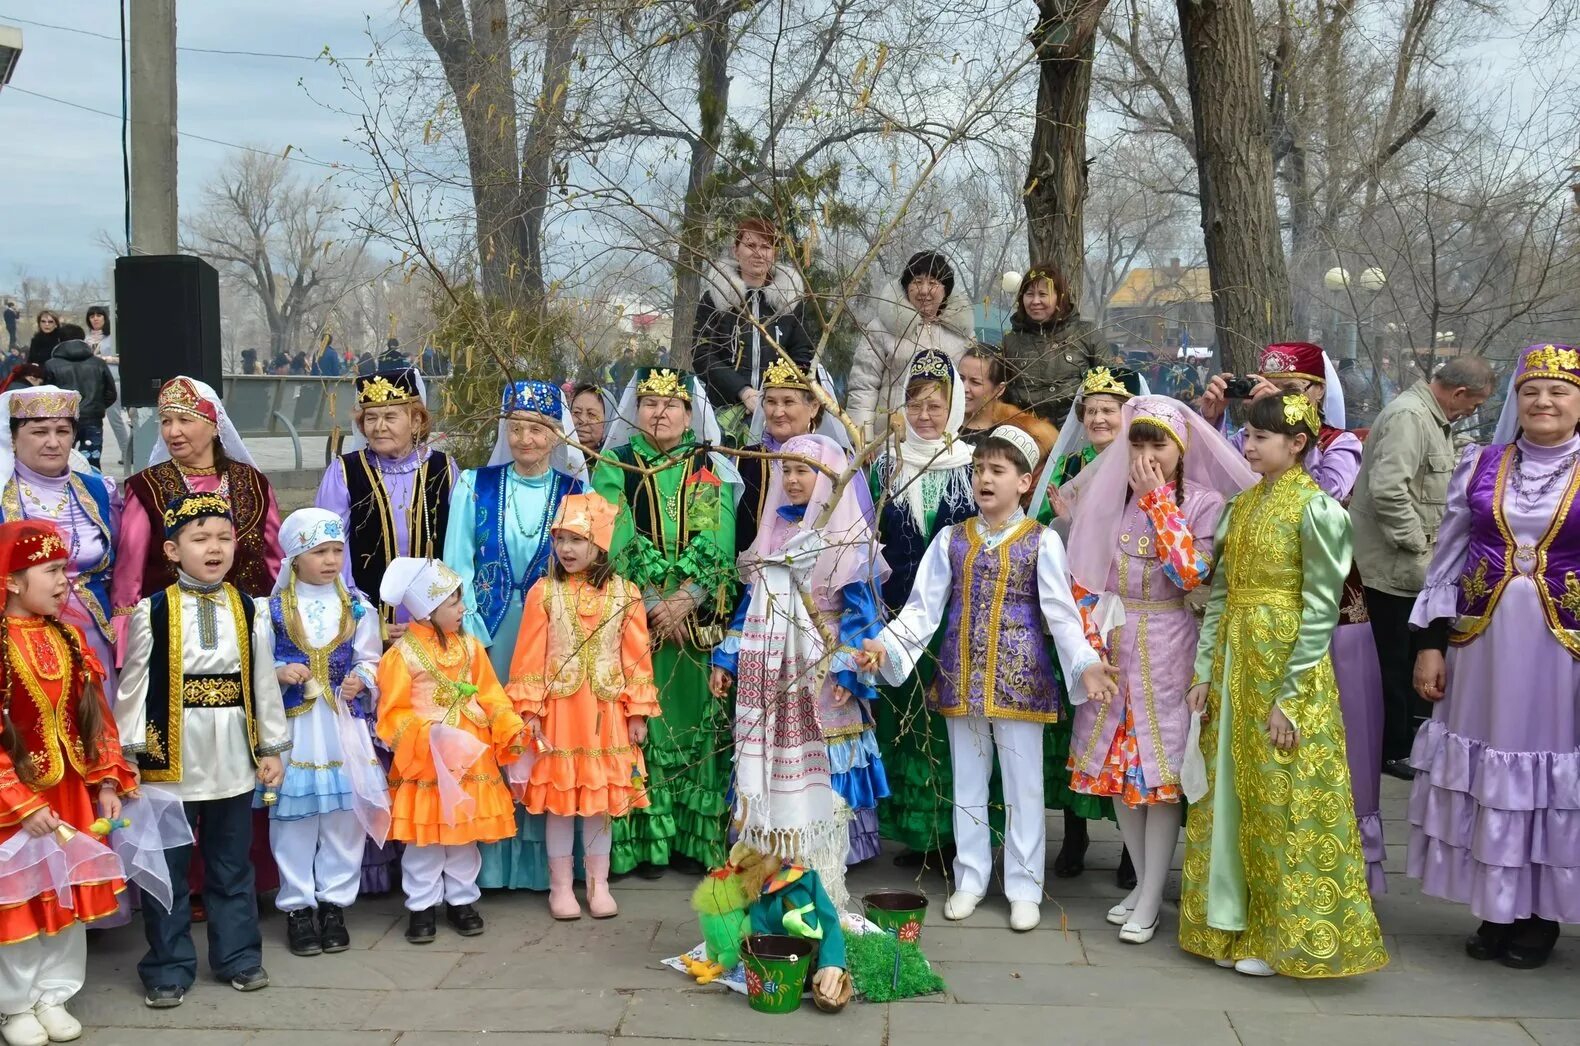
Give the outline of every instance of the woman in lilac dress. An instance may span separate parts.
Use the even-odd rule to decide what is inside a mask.
[[[1517,968],[1535,968],[1547,962],[1563,922],[1580,922],[1580,590],[1580,513],[1574,504],[1580,491],[1580,353],[1566,345],[1541,345],[1528,348],[1520,359],[1493,444],[1467,448],[1453,474],[1435,552],[1410,623],[1424,632],[1415,670],[1416,689],[1437,707],[1417,735],[1410,761],[1417,772],[1411,793],[1408,871],[1427,894],[1466,903],[1482,924],[1466,941],[1467,955]]]
[[[1385,851],[1380,808],[1380,784],[1382,760],[1383,701],[1381,671],[1358,572],[1351,564],[1330,649],[1338,684],[1355,809],[1367,866],[1368,887],[1373,896],[1385,892]],[[1363,431],[1346,430],[1346,404],[1336,368],[1321,347],[1307,341],[1269,344],[1260,355],[1251,400],[1278,393],[1303,395],[1318,408],[1322,422],[1316,444],[1310,450],[1303,466],[1323,492],[1347,507],[1361,466]],[[1210,382],[1203,404],[1203,414],[1211,420],[1224,413],[1224,375]],[[1244,430],[1231,437],[1236,448],[1244,447]]]
[[[364,594],[380,610],[385,642],[396,640],[405,632],[407,611],[378,603],[380,585],[389,562],[398,557],[441,558],[456,467],[450,457],[427,446],[432,425],[420,376],[411,368],[359,376],[356,380],[357,402],[354,415],[363,446],[343,455],[327,468],[317,493],[316,506],[340,515],[348,535],[344,571],[347,586]],[[360,891],[365,895],[391,891],[391,868],[398,854],[396,842],[379,847],[369,840]]]

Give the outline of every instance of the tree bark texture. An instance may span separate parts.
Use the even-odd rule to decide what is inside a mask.
[[[1108,0],[1038,0],[1038,22],[1030,36],[1037,55],[1039,76],[1037,103],[1023,203],[1027,217],[1029,259],[1032,266],[1056,265],[1068,280],[1073,300],[1081,301],[1085,256],[1084,207],[1087,191],[1086,131],[1097,26]]]
[[[1255,51],[1255,19],[1250,0],[1177,0],[1189,91],[1192,102],[1204,234],[1220,351],[1224,364],[1240,374],[1252,370],[1262,346],[1290,332],[1290,293],[1274,195],[1267,113]]]

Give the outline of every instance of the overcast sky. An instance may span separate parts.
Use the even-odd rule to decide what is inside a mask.
[[[120,239],[125,224],[120,138],[120,8],[116,0],[0,0],[0,22],[22,28],[25,48],[10,86],[0,91],[0,286],[12,287],[19,269],[43,276],[107,281],[114,254],[100,245],[101,231]],[[288,144],[318,160],[354,162],[358,154],[343,141],[351,129],[348,119],[313,99],[334,103],[341,93],[341,74],[326,62],[178,51],[179,189],[183,208],[230,150],[194,136],[279,150]],[[377,29],[385,30],[399,4],[344,0],[178,0],[178,46],[316,56],[327,46],[339,57],[367,56],[367,10],[379,11]],[[106,116],[65,105],[62,101],[117,115]]]

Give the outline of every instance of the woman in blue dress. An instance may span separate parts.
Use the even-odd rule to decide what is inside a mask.
[[[548,382],[532,380],[509,383],[504,390],[498,436],[489,465],[464,471],[453,489],[443,557],[462,579],[467,609],[464,627],[487,647],[494,670],[502,681],[508,680],[527,590],[546,573],[550,551],[549,526],[564,495],[583,491],[581,455],[564,442],[571,428],[560,388]],[[529,815],[518,806],[516,838],[482,845],[482,868],[477,881],[484,888],[547,890],[549,885],[544,815]]]

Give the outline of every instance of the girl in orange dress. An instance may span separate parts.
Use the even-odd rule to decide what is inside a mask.
[[[0,856],[0,974],[0,1037],[10,1046],[34,1046],[77,1038],[82,1028],[63,1006],[84,984],[86,951],[84,924],[116,914],[124,886],[119,861],[107,849],[79,865],[71,836],[88,830],[97,817],[119,818],[120,796],[136,789],[137,778],[126,762],[102,688],[105,671],[76,626],[57,620],[68,594],[68,545],[54,525],[45,520],[0,524],[0,573],[5,589],[5,616],[0,625]],[[63,881],[43,872],[34,860],[44,847],[69,847],[70,865]],[[55,889],[66,883],[72,897],[63,905]]]
[[[460,577],[441,561],[402,557],[392,560],[381,583],[380,598],[387,606],[403,606],[412,619],[409,629],[380,659],[378,674],[379,711],[376,731],[393,752],[390,839],[408,843],[402,858],[402,884],[410,917],[406,938],[414,944],[434,941],[439,903],[446,903],[446,919],[461,936],[482,934],[485,925],[473,905],[481,897],[476,881],[482,862],[477,844],[510,838],[517,832],[512,797],[499,768],[524,752],[524,725],[507,698],[480,641],[460,630],[464,612]]]
[[[555,919],[574,920],[582,914],[572,888],[576,819],[580,817],[589,912],[597,919],[615,916],[618,908],[608,889],[612,818],[648,805],[641,745],[647,738],[647,718],[660,714],[654,682],[646,613],[640,590],[614,573],[607,555],[619,509],[597,494],[566,495],[551,526],[555,557],[546,576],[529,590],[511,669],[510,696],[535,737],[536,759],[523,788],[523,803],[531,814],[547,814],[546,839],[550,872],[550,910]]]

